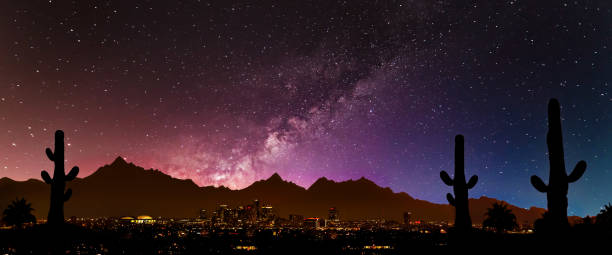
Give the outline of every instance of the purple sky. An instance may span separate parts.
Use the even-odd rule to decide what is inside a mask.
[[[558,97],[562,107],[567,168],[583,158],[588,164],[585,176],[570,187],[570,214],[594,214],[612,197],[610,163],[612,97],[609,93],[612,30],[610,4],[602,1],[584,5],[577,2],[541,1],[458,1],[414,1],[259,1],[255,4],[232,1],[75,1],[1,2],[0,12],[0,175],[20,180],[39,177],[40,170],[53,166],[44,156],[44,149],[52,144],[55,129],[66,130],[68,165],[78,164],[84,177],[120,155],[145,168],[157,168],[177,178],[190,178],[200,185],[222,185],[237,189],[277,172],[284,178],[306,187],[322,176],[337,180],[366,178],[421,199],[444,203],[448,188],[439,180],[439,170],[452,170],[453,137],[461,132],[466,137],[466,175],[479,174],[479,182],[469,195],[495,197],[523,207],[536,206],[545,207],[545,196],[532,188],[528,178],[535,173],[547,180],[548,167],[545,140],[547,99]]]

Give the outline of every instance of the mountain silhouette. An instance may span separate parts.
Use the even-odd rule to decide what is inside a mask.
[[[363,177],[359,179],[338,182],[321,177],[307,189],[291,182],[283,180],[276,172],[268,179],[257,181],[242,190],[234,190],[224,187],[199,187],[193,181],[177,179],[153,169],[148,170],[125,161],[122,157],[118,157],[115,161],[100,168],[88,177],[76,179],[67,185],[75,191],[70,201],[65,204],[65,216],[92,217],[138,215],[145,214],[157,217],[196,217],[200,209],[214,210],[221,204],[232,206],[251,204],[256,198],[263,204],[271,205],[279,216],[287,218],[289,214],[298,214],[310,217],[326,217],[329,207],[336,207],[339,211],[342,219],[372,219],[381,218],[400,221],[404,212],[411,212],[413,220],[452,222],[454,216],[452,207],[447,204],[437,204],[414,198],[404,192],[396,193],[389,188],[384,188]],[[49,204],[49,187],[40,180],[15,181],[4,177],[0,181],[0,206],[4,208],[17,197],[24,197],[33,204],[34,214],[37,218],[45,218]],[[486,197],[470,200],[470,213],[475,224],[483,222],[486,209],[499,200]],[[519,224],[531,224],[544,213],[545,209],[532,207],[527,209],[509,205]]]

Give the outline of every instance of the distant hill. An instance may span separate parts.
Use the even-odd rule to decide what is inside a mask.
[[[176,217],[195,217],[200,209],[214,210],[220,204],[226,204],[230,206],[245,205],[256,199],[273,206],[280,217],[286,217],[290,214],[298,214],[306,216],[326,217],[329,207],[337,207],[342,219],[368,219],[383,218],[401,221],[403,212],[412,212],[412,219],[444,221],[453,222],[453,207],[445,204],[437,204],[422,200],[415,199],[403,192],[395,193],[389,188],[384,188],[365,178],[340,182],[320,178],[307,189],[284,180],[277,173],[265,180],[260,180],[241,190],[233,190],[223,187],[199,187],[190,180],[175,179],[157,170],[148,170],[125,161],[119,156],[112,164],[103,166],[90,176],[67,183],[73,190],[73,196],[65,205],[65,216],[118,216],[147,214],[153,216]],[[0,208],[5,208],[15,197],[24,197],[31,202],[36,216],[45,218],[49,205],[49,187],[41,181],[33,179],[20,182],[3,177],[0,181]],[[474,223],[481,223],[487,208],[499,200],[486,197],[470,200],[470,210]],[[527,209],[509,205],[520,224],[533,223],[546,209],[532,207]]]

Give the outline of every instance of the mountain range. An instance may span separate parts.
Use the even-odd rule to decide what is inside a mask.
[[[307,189],[285,180],[275,173],[269,179],[257,181],[242,190],[234,190],[224,187],[200,187],[190,180],[175,179],[158,170],[148,170],[125,161],[121,156],[112,163],[104,166],[85,178],[78,178],[66,185],[73,189],[73,196],[65,205],[65,217],[76,216],[85,217],[150,215],[156,217],[196,217],[200,209],[214,210],[221,204],[226,204],[230,207],[249,204],[255,199],[272,206],[278,215],[285,218],[290,214],[297,214],[309,217],[326,217],[329,207],[337,208],[342,219],[371,219],[382,218],[400,221],[404,212],[411,212],[413,220],[452,222],[454,217],[453,208],[446,204],[438,204],[414,198],[404,192],[396,193],[389,188],[384,188],[365,178],[338,182],[321,177]],[[0,181],[0,208],[5,208],[13,199],[23,197],[31,203],[36,217],[45,219],[49,205],[49,186],[40,180],[16,181],[3,177]],[[486,209],[499,200],[482,196],[476,199],[470,199],[470,212],[474,223],[481,223],[485,216]],[[544,213],[545,209],[533,207],[526,209],[507,205],[517,217],[518,224],[531,224]]]

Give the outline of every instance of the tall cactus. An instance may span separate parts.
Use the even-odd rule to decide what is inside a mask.
[[[464,231],[471,229],[472,225],[469,213],[468,190],[474,187],[478,181],[478,177],[474,175],[470,178],[468,182],[465,181],[464,164],[464,137],[458,134],[455,138],[455,170],[454,179],[452,179],[447,172],[443,171],[440,172],[440,176],[443,182],[448,186],[452,186],[455,196],[449,193],[447,195],[447,199],[451,205],[455,207],[455,226],[457,230]]]
[[[548,108],[548,125],[547,142],[549,154],[550,173],[549,176],[549,183],[547,186],[538,176],[531,176],[531,184],[540,192],[547,193],[548,213],[548,218],[550,226],[557,227],[564,227],[568,226],[567,213],[568,199],[567,201],[568,184],[576,181],[584,174],[587,165],[585,161],[579,161],[572,172],[569,176],[566,173],[564,158],[560,111],[560,103],[554,98],[549,101]]]
[[[48,224],[53,225],[63,224],[64,220],[64,214],[63,207],[65,201],[69,200],[72,194],[72,190],[69,187],[64,194],[66,181],[71,181],[75,179],[79,171],[78,167],[73,167],[67,175],[65,174],[64,161],[65,158],[64,153],[64,132],[58,129],[55,133],[55,150],[53,151],[49,148],[46,149],[46,154],[49,159],[54,162],[55,167],[54,168],[53,178],[51,178],[48,172],[44,170],[41,173],[42,178],[46,183],[51,185],[50,207],[48,215]]]

